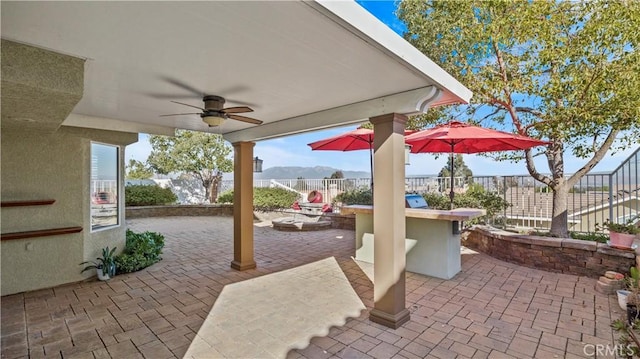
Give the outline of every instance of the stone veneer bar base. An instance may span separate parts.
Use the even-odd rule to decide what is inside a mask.
[[[636,265],[636,252],[632,250],[622,250],[614,248],[602,243],[564,238],[556,238],[518,234],[486,226],[476,226],[462,235],[462,245],[480,251],[498,259],[532,268],[561,273],[598,278],[603,275],[606,271],[611,270],[623,273],[628,273],[630,267]]]

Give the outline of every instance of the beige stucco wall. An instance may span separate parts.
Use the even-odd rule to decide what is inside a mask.
[[[95,274],[91,272],[80,273],[80,262],[97,257],[104,246],[123,248],[125,227],[123,221],[124,203],[120,204],[120,225],[100,232],[91,233],[89,180],[91,166],[90,149],[91,140],[120,145],[120,170],[122,174],[124,161],[124,145],[137,141],[137,134],[133,134],[110,131],[84,130],[64,127],[52,134],[35,134],[24,131],[2,131],[1,141],[1,191],[2,201],[44,199],[56,199],[54,205],[2,208],[0,217],[2,233],[61,227],[82,226],[83,232],[74,234],[4,241],[0,243],[1,260],[0,289],[2,295],[55,286],[64,283],[78,281]],[[123,199],[122,178],[120,184]]]

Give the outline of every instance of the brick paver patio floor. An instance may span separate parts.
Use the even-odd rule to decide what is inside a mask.
[[[130,220],[127,224],[130,229],[158,231],[166,236],[164,259],[146,270],[116,277],[107,282],[90,281],[9,296],[1,297],[2,358],[42,357],[85,358],[194,358],[220,357],[359,358],[574,358],[595,357],[595,344],[614,346],[611,320],[621,315],[616,299],[594,292],[595,279],[544,272],[507,263],[464,249],[462,272],[449,281],[407,273],[407,306],[411,312],[411,321],[396,331],[370,322],[367,313],[372,308],[373,286],[366,273],[371,271],[371,266],[353,261],[354,231],[328,230],[313,232],[279,232],[259,223],[255,229],[255,258],[259,268],[243,272],[232,270],[229,265],[232,258],[232,219],[227,217],[171,217]]]

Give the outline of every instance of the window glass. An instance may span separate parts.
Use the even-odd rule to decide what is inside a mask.
[[[119,225],[118,204],[119,199],[118,192],[118,146],[104,145],[105,144],[91,143],[91,177],[90,181],[91,205],[91,222],[92,230],[97,230],[108,227]]]

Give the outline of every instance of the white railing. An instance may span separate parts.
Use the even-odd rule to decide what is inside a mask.
[[[305,202],[309,193],[313,191],[321,192],[323,198],[323,202],[330,204],[334,202],[337,195],[346,191],[356,189],[369,189],[371,185],[371,178],[347,178],[343,179],[254,179],[254,187],[258,188],[269,187],[279,187],[294,191],[300,194]],[[419,193],[438,192],[447,193],[450,191],[451,177],[437,177],[410,177],[406,178],[405,189],[408,192]],[[464,177],[454,177],[454,183],[455,189],[463,190],[466,185]],[[233,188],[233,180],[228,180],[222,182],[222,192]]]
[[[91,180],[90,187],[92,193],[101,192],[107,192],[115,194],[117,193],[118,183],[118,181],[114,180]]]

